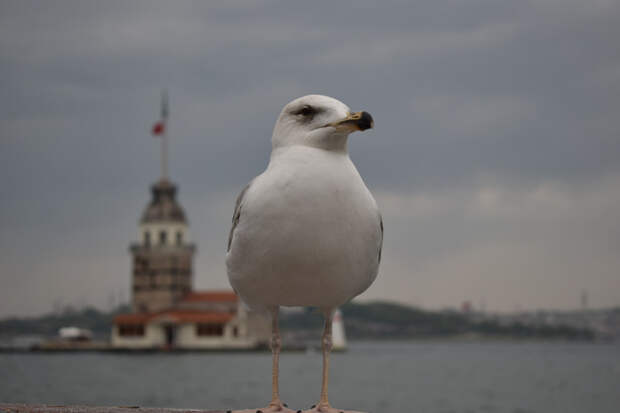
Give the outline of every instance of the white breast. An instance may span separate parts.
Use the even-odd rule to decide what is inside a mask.
[[[335,153],[308,147],[296,146],[282,149],[273,154],[268,170],[254,180],[244,197],[239,221],[234,233],[227,259],[228,274],[232,285],[246,303],[252,307],[263,308],[274,305],[332,307],[342,304],[367,289],[376,277],[378,268],[378,254],[382,239],[377,205],[346,153]]]

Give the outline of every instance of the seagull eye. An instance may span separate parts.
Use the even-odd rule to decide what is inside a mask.
[[[305,105],[295,113],[298,115],[302,115],[302,116],[310,118],[314,116],[317,112],[317,111],[314,107],[307,105]]]

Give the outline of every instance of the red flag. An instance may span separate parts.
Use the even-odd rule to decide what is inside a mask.
[[[152,130],[152,134],[156,136],[158,135],[162,135],[163,134],[165,129],[165,125],[163,121],[159,121],[153,126]]]

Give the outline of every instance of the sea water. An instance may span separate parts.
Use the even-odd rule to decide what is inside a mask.
[[[620,413],[620,344],[428,341],[424,342],[380,342],[350,343],[349,351],[331,355],[330,396],[332,406],[378,413],[426,412],[587,413]],[[257,408],[268,404],[271,388],[271,357],[269,353],[107,354],[103,353],[27,354],[0,354],[0,402],[13,402],[59,404],[122,405],[207,409],[224,409]],[[282,353],[280,364],[281,397],[293,409],[307,408],[318,401],[321,372],[321,352]]]

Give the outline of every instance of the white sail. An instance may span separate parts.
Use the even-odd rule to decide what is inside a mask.
[[[347,347],[346,337],[345,332],[343,320],[342,313],[338,308],[334,314],[332,326],[332,334],[333,350],[339,351],[345,350]]]

